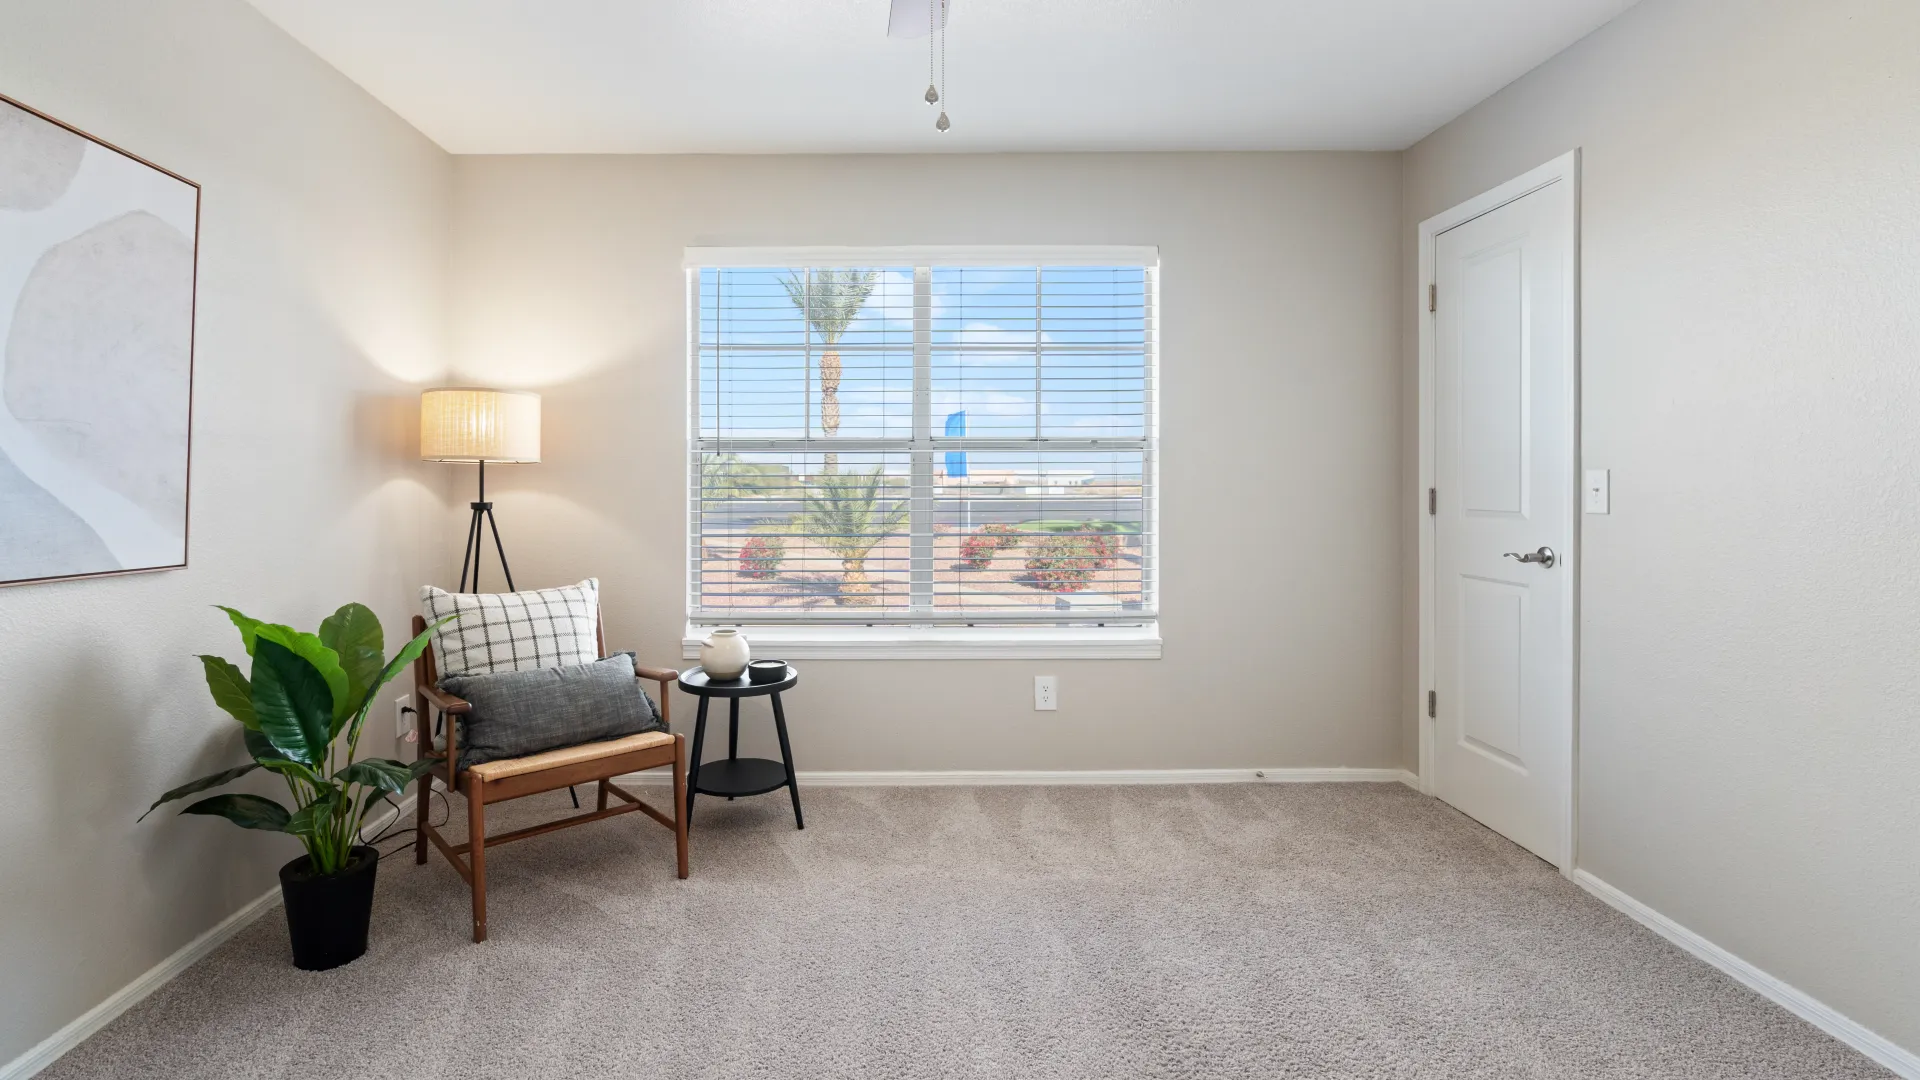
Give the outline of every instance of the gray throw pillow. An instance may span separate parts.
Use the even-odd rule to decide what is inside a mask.
[[[472,707],[461,726],[458,768],[663,728],[655,708],[636,680],[633,653],[623,653],[591,663],[565,667],[446,677],[439,682],[442,689],[471,703]]]

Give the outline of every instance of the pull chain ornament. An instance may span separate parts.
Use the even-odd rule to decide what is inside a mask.
[[[929,49],[930,83],[925,95],[928,105],[945,104],[945,29],[947,0],[929,0]],[[943,106],[935,124],[936,132],[945,133],[950,129],[951,123]]]

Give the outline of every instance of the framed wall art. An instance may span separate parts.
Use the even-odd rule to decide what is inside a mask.
[[[184,567],[187,559],[192,378],[199,202],[199,185],[0,95],[0,585]]]

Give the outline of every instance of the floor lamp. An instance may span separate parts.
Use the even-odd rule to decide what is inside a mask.
[[[486,463],[536,463],[540,461],[541,415],[539,395],[532,392],[453,387],[425,390],[421,399],[421,457],[426,460],[477,463],[479,470],[478,495],[470,505],[472,513],[463,558],[459,592],[480,592],[480,566],[486,536],[490,533],[510,592],[514,586],[490,503],[485,494]],[[471,568],[472,589],[467,586]]]

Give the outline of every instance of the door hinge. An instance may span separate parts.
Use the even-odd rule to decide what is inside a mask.
[[[1428,491],[1427,506],[1428,512],[1430,516],[1437,515],[1437,488],[1430,487]]]
[[[1429,283],[1429,312],[1437,312],[1437,283]]]
[[[1433,690],[1429,690],[1427,697],[1427,714],[1429,718],[1437,718],[1437,692]]]

